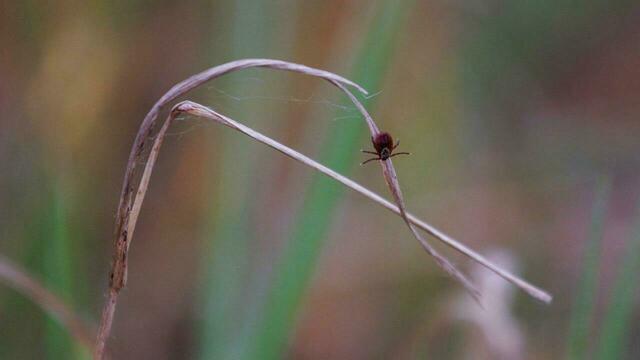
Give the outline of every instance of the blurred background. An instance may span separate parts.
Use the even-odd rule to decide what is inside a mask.
[[[634,359],[640,357],[640,313],[636,272],[640,271],[640,53],[640,4],[636,1],[573,0],[515,1],[485,0],[432,1],[166,1],[2,1],[0,9],[0,253],[19,264],[67,302],[81,317],[95,324],[100,315],[112,253],[114,218],[129,150],[145,113],[173,84],[208,67],[249,56],[287,60],[335,72],[363,85],[373,95],[363,100],[380,127],[402,140],[401,149],[413,155],[393,158],[410,211],[555,295],[549,307],[477,268],[465,258],[434,242],[478,283],[487,298],[484,311],[472,302],[457,283],[445,275],[422,249],[398,217],[323,176],[227,128],[187,116],[173,126],[161,152],[142,211],[129,258],[129,283],[120,297],[109,347],[113,359],[585,359]],[[359,149],[371,147],[367,127],[350,102],[328,83],[302,75],[262,69],[236,72],[209,83],[184,97],[205,104],[302,152],[389,198],[378,165],[361,166]],[[26,297],[4,285],[0,287],[0,359],[87,358],[88,354],[60,325]]]

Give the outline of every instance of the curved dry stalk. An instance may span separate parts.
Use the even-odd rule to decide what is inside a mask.
[[[435,259],[439,266],[455,279],[461,282],[464,287],[477,302],[481,304],[480,298],[481,294],[470,280],[445,257],[435,250],[431,245],[417,230],[410,220],[407,214],[404,201],[397,177],[395,169],[390,158],[389,159],[380,161],[382,168],[384,178],[394,198],[395,202],[398,206],[399,214],[405,222],[414,236],[428,253]]]
[[[414,236],[427,252],[430,255],[434,258],[437,264],[451,276],[462,284],[474,299],[480,304],[480,294],[471,281],[446,258],[439,253],[431,245],[416,229],[408,217],[405,203],[394,166],[390,158],[386,160],[380,160],[385,181],[392,194],[399,211],[399,214],[407,225]],[[339,83],[334,84],[348,95],[363,115],[371,133],[372,139],[380,132],[379,129],[366,109],[348,89]]]
[[[73,338],[88,349],[92,349],[95,330],[92,326],[88,325],[57,296],[44,287],[40,282],[29,275],[25,270],[2,255],[0,255],[0,282],[4,282],[8,286],[25,296],[59,322],[63,327],[67,329]]]
[[[94,353],[94,358],[99,359],[103,357],[107,339],[111,330],[118,295],[121,289],[126,285],[127,277],[127,261],[128,251],[146,189],[146,185],[142,186],[145,177],[139,180],[136,193],[134,194],[134,176],[136,168],[136,164],[142,160],[147,138],[151,135],[159,113],[163,106],[192,89],[208,81],[233,71],[254,67],[262,67],[300,73],[324,79],[331,83],[354,87],[366,95],[366,90],[352,81],[330,72],[284,61],[267,59],[244,59],[223,64],[209,69],[190,77],[175,85],[156,102],[144,119],[134,141],[127,164],[117,212],[114,234],[115,239],[114,243],[115,249],[110,273],[109,288],[103,310]],[[146,161],[146,169],[153,166],[153,162]]]
[[[102,359],[107,341],[112,325],[119,292],[125,286],[127,277],[127,254],[153,168],[166,132],[172,121],[178,113],[184,112],[210,118],[244,133],[329,176],[364,195],[397,214],[401,215],[414,235],[430,254],[434,256],[439,264],[462,282],[469,289],[474,289],[463,275],[433,249],[419,234],[412,225],[418,226],[440,240],[518,286],[534,297],[546,302],[551,301],[551,296],[545,292],[494,265],[480,255],[431,226],[405,211],[399,187],[389,180],[395,178],[395,170],[391,173],[385,173],[385,178],[398,205],[394,204],[347,178],[317,163],[305,156],[203,106],[190,102],[183,102],[174,108],[158,133],[152,149],[146,162],[145,169],[137,185],[137,192],[133,193],[136,164],[142,160],[147,138],[151,135],[160,110],[163,106],[192,89],[210,80],[230,72],[251,67],[263,67],[302,73],[324,79],[338,87],[346,93],[365,118],[372,134],[380,132],[364,107],[350,91],[346,89],[346,85],[353,86],[363,93],[367,93],[362,87],[344,78],[329,72],[283,61],[264,59],[245,59],[217,66],[195,75],[175,85],[153,106],[143,121],[134,141],[126,169],[116,218],[115,233],[115,252],[113,258],[108,294],[104,306],[94,354],[94,359]],[[475,290],[470,290],[473,295]]]
[[[138,215],[134,210],[140,210],[130,207],[138,193],[133,197],[133,178],[136,165],[143,152],[146,140],[151,134],[160,110],[163,106],[192,89],[206,82],[230,72],[253,67],[263,67],[300,73],[325,79],[333,84],[337,84],[353,86],[366,95],[367,91],[357,84],[347,79],[327,71],[317,69],[298,64],[283,61],[267,59],[245,59],[227,63],[211,68],[193,76],[175,85],[159,99],[146,116],[142,123],[134,141],[127,165],[116,218],[116,245],[117,249],[113,262],[123,266],[114,266],[110,281],[112,288],[120,289],[126,285],[126,255],[132,235],[129,231],[135,228],[135,221]]]
[[[402,216],[403,209],[363,186],[304,155],[272,139],[205,106],[189,101],[184,101],[174,107],[163,128],[169,124],[179,113],[185,113],[209,119],[238,131],[326,175],[384,207],[394,213]],[[405,212],[404,218],[411,226],[412,232],[417,227],[427,232],[449,246],[500,276],[521,289],[531,296],[545,303],[550,303],[552,299],[551,295],[539,288],[525,281],[496,265],[481,255],[432,226],[413,215]],[[394,178],[393,174],[389,174],[389,178]],[[418,235],[419,239],[423,238]]]

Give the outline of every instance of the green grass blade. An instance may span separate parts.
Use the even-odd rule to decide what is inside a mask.
[[[598,277],[598,271],[600,260],[601,244],[606,216],[610,190],[610,180],[603,178],[599,182],[594,207],[592,213],[591,225],[589,233],[589,237],[585,248],[583,258],[582,275],[577,290],[571,318],[568,341],[568,351],[567,355],[568,359],[585,359],[588,352],[589,337],[594,315],[595,301],[597,291]]]
[[[41,242],[43,269],[43,280],[46,286],[70,304],[73,280],[72,263],[73,250],[71,246],[68,224],[68,206],[64,192],[61,186],[56,183],[51,198],[51,205],[50,212],[45,215],[45,225],[49,230],[44,233]],[[59,322],[47,317],[45,329],[45,345],[47,357],[53,359],[71,358],[74,351],[74,344],[70,335]]]
[[[634,296],[638,288],[638,283],[637,278],[640,271],[640,206],[638,206],[637,217],[633,233],[626,247],[625,256],[614,286],[609,303],[608,309],[604,317],[597,359],[622,359],[630,340],[630,328],[634,303]]]
[[[267,298],[263,318],[259,320],[249,355],[250,359],[278,359],[282,357],[295,324],[295,316],[314,269],[334,216],[334,212],[343,191],[341,186],[321,175],[315,175],[304,197],[304,204],[288,244],[274,270],[274,279]],[[379,88],[393,53],[394,38],[403,21],[409,7],[407,2],[388,2],[380,8],[377,18],[371,25],[365,45],[357,58],[353,79],[373,92]],[[357,162],[358,148],[362,139],[368,138],[365,122],[343,122],[328,132],[321,156],[321,162],[341,173],[346,173]]]
[[[200,337],[199,358],[204,359],[237,358],[233,353],[244,340],[241,336],[247,285],[250,275],[249,250],[254,233],[250,219],[252,195],[248,189],[255,188],[258,180],[252,175],[256,166],[257,159],[246,144],[246,140],[231,134],[231,136],[220,136],[214,145],[212,154],[215,167],[211,169],[211,173],[215,172],[217,185],[214,196],[214,206],[211,210],[211,224],[206,230],[206,236],[210,241],[209,249],[204,256],[203,303],[204,317]],[[272,9],[266,1],[241,0],[224,2],[219,5],[228,9],[229,18],[219,19],[225,22],[226,38],[228,45],[215,49],[233,58],[258,57],[269,57],[269,49],[273,42],[273,29],[268,26],[267,19],[272,18]],[[259,124],[266,121],[263,116],[254,116],[258,111],[256,105],[246,102],[241,108],[234,112],[234,116],[251,118],[252,124]],[[232,81],[227,81],[225,88],[232,93],[238,93]],[[220,79],[217,84],[224,84],[226,79]]]

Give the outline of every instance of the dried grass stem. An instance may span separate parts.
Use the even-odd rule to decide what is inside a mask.
[[[231,62],[208,69],[185,80],[172,87],[151,109],[144,119],[133,143],[126,169],[115,223],[115,248],[110,275],[109,288],[104,306],[94,354],[94,359],[102,359],[111,329],[119,292],[126,285],[128,251],[155,162],[168,128],[178,114],[185,113],[210,119],[239,131],[327,175],[401,216],[417,239],[438,264],[467,288],[474,297],[478,299],[478,293],[465,276],[435,250],[416,230],[414,225],[424,230],[468,257],[486,267],[524,290],[533,297],[548,303],[551,299],[550,295],[493,264],[480,255],[426,223],[406,212],[402,195],[391,160],[382,161],[383,174],[396,203],[396,205],[347,178],[301,154],[221,114],[201,105],[188,101],[183,102],[175,106],[157,134],[147,159],[143,162],[147,139],[151,138],[161,108],[190,90],[210,80],[230,72],[251,67],[261,67],[296,72],[324,79],[341,89],[348,96],[364,117],[372,135],[376,134],[380,131],[364,107],[346,87],[351,86],[363,93],[367,93],[362,87],[347,79],[329,72],[283,61],[266,59],[246,59]],[[141,176],[136,176],[136,163],[144,163],[145,166]]]

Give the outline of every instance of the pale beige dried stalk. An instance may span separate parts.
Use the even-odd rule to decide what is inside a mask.
[[[69,332],[73,339],[90,350],[93,348],[95,330],[93,326],[89,325],[67,306],[64,301],[44,287],[39,281],[32,277],[22,268],[4,256],[0,255],[0,281],[20,293],[47,312],[51,317],[55,319]]]
[[[168,128],[168,124],[180,113],[186,113],[196,116],[207,118],[236,130],[330,177],[398,215],[402,215],[402,210],[395,204],[385,199],[381,196],[350,179],[298,152],[266,136],[215,111],[202,105],[189,101],[185,101],[174,106],[171,114],[165,122],[163,129]],[[412,214],[405,212],[406,222],[425,231],[452,248],[493,272],[521,289],[534,298],[545,303],[550,303],[552,299],[550,294],[496,265],[481,255],[429,224],[421,220]],[[160,138],[155,141],[161,142]]]
[[[115,249],[110,273],[109,288],[103,309],[100,326],[97,337],[94,358],[99,359],[103,357],[107,339],[110,333],[112,325],[119,292],[126,285],[127,277],[127,261],[128,251],[136,224],[142,202],[147,189],[149,171],[145,182],[144,173],[137,185],[137,189],[134,195],[136,163],[147,163],[146,168],[153,167],[153,162],[143,161],[146,141],[151,135],[159,113],[163,106],[192,89],[210,80],[233,71],[254,67],[261,67],[296,72],[324,79],[334,84],[351,85],[366,95],[366,90],[351,81],[332,73],[298,64],[283,61],[267,59],[245,59],[224,64],[211,68],[193,76],[175,85],[156,102],[144,119],[134,141],[127,164],[116,217],[114,240]]]
[[[174,107],[157,135],[134,196],[133,192],[135,165],[142,159],[146,140],[151,134],[161,107],[192,89],[207,81],[232,71],[252,67],[264,67],[297,72],[322,78],[334,84],[345,92],[364,116],[372,134],[379,132],[377,127],[360,102],[346,89],[345,85],[353,86],[366,95],[365,90],[356,84],[335,74],[297,64],[265,59],[249,59],[231,62],[209,69],[178,84],[171,89],[154,105],[144,120],[134,142],[127,167],[116,220],[116,232],[115,251],[110,280],[109,290],[104,307],[94,355],[97,360],[102,358],[113,321],[118,293],[126,285],[127,261],[127,253],[153,168],[166,132],[174,118],[181,112],[209,118],[239,131],[333,178],[399,215],[403,218],[416,238],[446,271],[462,282],[477,299],[477,292],[463,275],[425,241],[415,229],[413,225],[418,226],[440,240],[518,286],[537,299],[547,302],[551,301],[551,296],[545,292],[494,265],[485,258],[426,223],[405,211],[404,204],[392,164],[387,165],[383,164],[384,175],[395,199],[396,205],[347,178],[295,151],[269,138],[210,109],[192,102],[183,102]]]
[[[446,258],[437,252],[425,238],[420,234],[407,216],[406,207],[395,169],[390,157],[385,160],[379,160],[383,172],[383,176],[387,185],[391,192],[399,211],[400,215],[409,228],[413,235],[428,253],[434,258],[438,265],[446,271],[451,276],[461,282],[467,290],[478,303],[480,303],[480,294],[471,281]],[[372,140],[381,132],[366,109],[348,89],[340,84],[334,84],[346,93],[362,113],[370,131]]]

